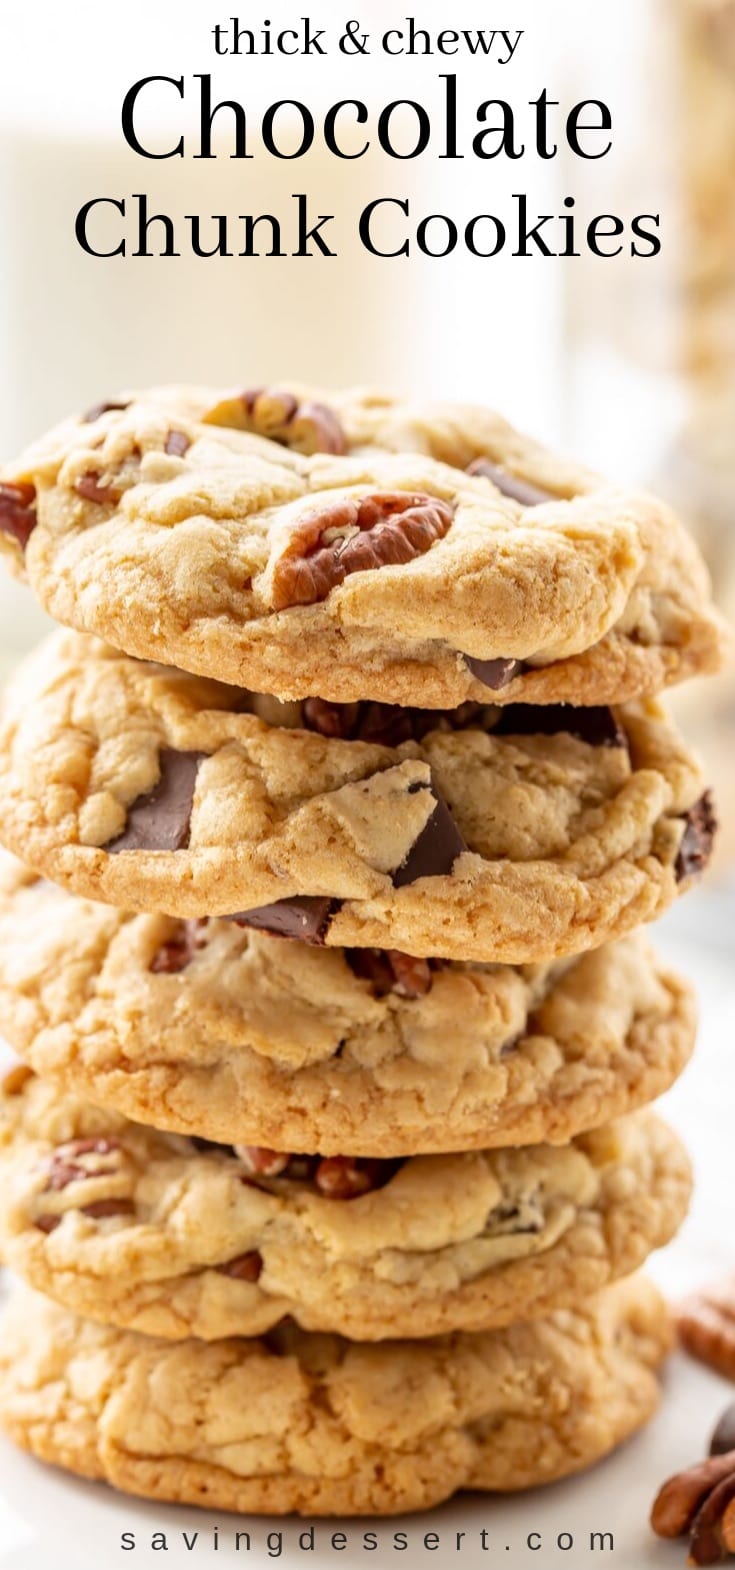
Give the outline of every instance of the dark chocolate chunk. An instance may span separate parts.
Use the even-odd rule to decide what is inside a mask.
[[[81,417],[82,423],[94,423],[103,415],[108,412],[115,411],[125,411],[129,406],[129,402],[101,401],[86,411]]]
[[[539,705],[512,704],[503,709],[493,730],[494,735],[552,735],[564,732],[591,746],[600,747],[627,747],[627,739],[612,710],[604,706],[579,707],[565,704]]]
[[[365,701],[348,704],[329,703],[320,699],[308,698],[302,706],[302,723],[304,727],[331,739],[358,740],[388,747],[397,747],[408,741],[421,741],[429,732],[438,728],[460,729],[472,724],[481,711],[481,705],[467,703],[454,710],[434,710]]]
[[[180,752],[173,749],[163,749],[159,756],[160,777],[153,789],[133,802],[128,810],[126,828],[120,836],[105,847],[112,854],[128,850],[174,851],[188,846],[191,813],[198,770],[204,754],[199,752]]]
[[[463,658],[468,668],[477,679],[490,690],[499,691],[510,683],[524,668],[522,661],[512,658],[499,658],[488,660],[483,660],[464,653]]]
[[[15,484],[0,484],[0,531],[15,539],[20,546],[24,550],[37,521],[35,488],[31,483],[23,482]]]
[[[726,1407],[713,1432],[709,1448],[709,1456],[716,1456],[735,1451],[735,1401]]]
[[[525,507],[533,507],[559,499],[555,494],[533,484],[494,464],[486,458],[478,458],[468,468],[467,472],[472,475],[478,475],[488,478],[501,493]]]
[[[408,788],[412,794],[419,790],[429,790],[435,802],[434,810],[403,862],[392,874],[393,885],[397,888],[411,884],[421,878],[449,874],[458,856],[468,849],[446,804],[433,787],[418,783]]]
[[[262,1256],[256,1251],[251,1251],[217,1267],[218,1273],[242,1281],[253,1283],[257,1282],[262,1272],[263,1266]]]
[[[684,820],[685,826],[675,865],[675,873],[677,881],[681,881],[685,878],[699,875],[706,867],[709,861],[718,825],[712,793],[708,789],[688,812]]]
[[[315,945],[323,945],[330,922],[338,907],[339,902],[328,896],[293,896],[263,907],[236,913],[223,918],[239,925],[265,931],[281,937],[296,939]]]
[[[164,449],[167,455],[182,457],[186,454],[191,444],[190,439],[183,432],[173,429],[168,432]]]

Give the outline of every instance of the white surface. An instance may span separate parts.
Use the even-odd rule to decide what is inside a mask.
[[[204,1513],[123,1498],[97,1485],[87,1485],[44,1468],[0,1440],[0,1570],[105,1570],[115,1565],[176,1570],[186,1566],[262,1568],[277,1561],[288,1570],[327,1563],[346,1567],[456,1565],[461,1570],[502,1565],[505,1570],[582,1570],[601,1563],[622,1570],[684,1565],[686,1551],[656,1542],[646,1528],[652,1496],[665,1476],[703,1453],[716,1417],[735,1390],[679,1355],[670,1362],[662,1410],[649,1429],[596,1469],[571,1482],[507,1500],[467,1495],[428,1515],[393,1521],[316,1523],[316,1552],[300,1550],[297,1542],[305,1524]],[[692,1213],[675,1244],[655,1261],[654,1274],[674,1293],[735,1264],[732,1241],[732,1092],[735,1079],[731,1023],[735,997],[732,933],[735,890],[694,894],[658,928],[658,946],[698,982],[702,1006],[702,1026],[697,1057],[677,1087],[664,1099],[667,1115],[686,1135],[697,1169],[698,1188]],[[614,1533],[614,1552],[590,1551],[589,1536],[592,1531]],[[361,1535],[370,1529],[378,1532],[378,1552],[365,1552]],[[329,1534],[343,1529],[349,1540],[344,1551],[330,1548]],[[252,1548],[234,1551],[235,1532],[248,1530]],[[136,1551],[122,1551],[120,1540],[123,1531],[136,1533]],[[150,1547],[153,1532],[165,1532],[168,1552]],[[408,1551],[394,1549],[393,1532],[408,1533]],[[423,1547],[426,1532],[440,1534],[438,1549]],[[557,1548],[557,1534],[572,1533],[573,1547]],[[526,1546],[530,1533],[541,1533],[541,1548]],[[181,1534],[199,1535],[189,1550]],[[457,1552],[456,1532],[467,1534]],[[213,1532],[219,1527],[219,1547],[215,1550]],[[485,1550],[479,1535],[487,1530]]]

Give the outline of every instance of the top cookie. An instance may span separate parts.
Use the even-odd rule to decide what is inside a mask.
[[[225,395],[208,389],[173,387],[119,397],[66,422],[0,472],[0,549],[17,571],[25,571],[43,607],[64,624],[99,635],[127,653],[280,696],[348,702],[361,698],[435,708],[476,701],[594,704],[620,702],[719,665],[724,633],[698,552],[669,509],[648,496],[623,494],[590,472],[555,457],[486,410],[447,405],[417,405],[357,390],[325,398],[301,388],[254,390]]]

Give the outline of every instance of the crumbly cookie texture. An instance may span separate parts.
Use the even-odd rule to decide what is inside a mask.
[[[74,633],[55,634],[21,667],[7,691],[0,740],[0,837],[9,849],[74,892],[125,907],[188,917],[228,915],[337,946],[392,947],[412,954],[520,964],[593,948],[658,915],[707,860],[715,824],[697,765],[662,711],[651,703],[611,709],[482,708],[433,716],[409,711],[337,710],[338,735],[329,732],[323,705],[287,705],[127,657]],[[355,715],[356,735],[344,728]]]
[[[491,1329],[567,1306],[641,1265],[650,1252],[670,1239],[686,1212],[690,1190],[689,1162],[675,1134],[648,1112],[584,1135],[567,1147],[538,1146],[381,1162],[342,1157],[308,1159],[256,1147],[210,1146],[145,1127],[91,1106],[22,1068],[7,1077],[0,1102],[0,1247],[6,1263],[33,1286],[85,1316],[162,1337],[211,1339],[264,1333],[289,1315],[304,1329],[338,1333],[360,1341]]]
[[[514,1491],[561,1478],[594,1463],[643,1424],[659,1404],[658,1367],[671,1344],[665,1303],[650,1282],[632,1277],[580,1308],[494,1332],[369,1346],[283,1327],[261,1339],[172,1343],[94,1325],[29,1292],[18,1293],[6,1311],[0,1343],[0,1422],[17,1443],[47,1461],[134,1494],[241,1513],[328,1515],[386,1515],[430,1507],[463,1489]]]
[[[618,703],[719,665],[725,635],[699,554],[670,510],[648,495],[624,493],[521,436],[496,415],[477,408],[415,404],[358,389],[334,396],[296,387],[231,392],[173,386],[119,397],[61,425],[0,473],[0,548],[16,571],[25,571],[42,605],[60,622],[99,635],[129,653],[282,696],[372,700],[437,707],[487,700],[489,688],[500,701]]]
[[[156,1127],[218,1141],[382,1157],[544,1141],[558,1143],[653,1100],[672,1084],[690,1056],[697,1026],[692,989],[661,965],[639,933],[570,962],[524,968],[414,960],[367,950],[328,950],[214,920],[201,923],[124,912],[70,896],[0,851],[0,1015],[5,1036],[30,1065],[86,1098]]]

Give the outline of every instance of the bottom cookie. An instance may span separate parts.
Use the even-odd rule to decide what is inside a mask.
[[[578,1312],[561,1311],[545,1319],[479,1335],[458,1334],[429,1341],[357,1345],[332,1336],[308,1334],[288,1324],[257,1340],[170,1343],[94,1325],[23,1289],[10,1301],[0,1335],[0,1421],[14,1441],[42,1459],[140,1496],[236,1512],[315,1515],[392,1514],[431,1507],[460,1490],[515,1491],[558,1479],[594,1463],[646,1422],[658,1404],[657,1368],[670,1346],[670,1326],[664,1302],[650,1282],[635,1277],[613,1286]]]

